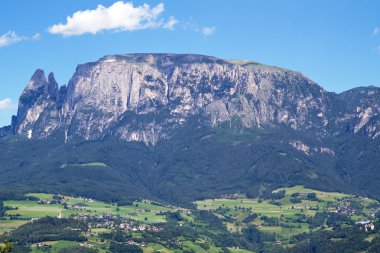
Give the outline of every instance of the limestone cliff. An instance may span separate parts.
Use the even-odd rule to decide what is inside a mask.
[[[79,65],[67,86],[59,87],[52,73],[46,78],[43,70],[37,70],[25,88],[20,98],[18,112],[11,126],[1,129],[0,136],[12,134],[26,135],[30,138],[45,138],[57,132],[63,134],[67,140],[76,136],[89,140],[100,139],[109,135],[116,136],[127,141],[142,141],[146,143],[156,143],[162,139],[169,138],[173,130],[187,124],[190,118],[196,117],[200,126],[216,126],[222,123],[233,121],[243,128],[258,127],[278,127],[285,126],[301,130],[310,130],[317,135],[322,136],[348,131],[363,134],[375,139],[380,133],[380,121],[378,117],[380,89],[376,88],[364,88],[339,94],[327,92],[321,87],[298,72],[263,65],[250,61],[228,61],[203,55],[149,54],[122,55],[106,56],[95,62]]]

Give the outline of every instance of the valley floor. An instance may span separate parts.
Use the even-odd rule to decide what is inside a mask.
[[[334,192],[324,192],[305,188],[301,185],[290,188],[282,188],[259,198],[249,198],[239,193],[222,195],[218,198],[198,201],[194,202],[194,208],[183,208],[148,200],[130,201],[111,203],[86,198],[40,193],[25,194],[24,199],[1,201],[0,240],[10,240],[19,252],[55,252],[59,253],[72,252],[220,252],[293,252],[297,252],[297,246],[306,249],[314,242],[336,248],[349,243],[350,235],[360,239],[361,252],[374,252],[380,240],[380,234],[378,226],[379,202],[369,198]]]

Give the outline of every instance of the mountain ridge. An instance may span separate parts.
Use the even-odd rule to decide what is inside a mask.
[[[8,180],[0,181],[0,189],[13,189],[23,191],[51,191],[97,198],[109,201],[115,201],[127,198],[149,198],[179,203],[240,192],[252,196],[264,195],[280,187],[302,185],[317,189],[339,191],[365,195],[380,199],[378,164],[380,164],[379,131],[380,89],[375,87],[353,89],[339,94],[328,92],[301,73],[244,61],[245,67],[213,57],[195,55],[139,54],[137,55],[107,56],[96,62],[79,65],[68,84],[59,87],[52,74],[47,75],[41,70],[37,70],[21,95],[17,115],[13,117],[11,126],[0,129],[0,161],[0,174]],[[106,167],[80,166],[82,164],[106,164]]]
[[[34,74],[21,95],[17,113],[11,126],[0,128],[0,137],[14,134],[25,135],[31,138],[45,138],[57,131],[63,132],[66,141],[77,136],[89,140],[101,139],[110,135],[129,141],[141,141],[154,144],[163,139],[170,138],[170,132],[185,125],[191,117],[198,115],[201,119],[199,125],[214,127],[224,122],[237,119],[242,128],[259,127],[279,127],[285,125],[295,129],[309,129],[319,136],[332,136],[346,131],[365,135],[371,138],[377,138],[380,134],[380,104],[376,103],[380,89],[373,87],[352,89],[339,94],[328,92],[319,85],[298,72],[261,64],[251,61],[225,60],[210,56],[191,54],[155,54],[141,53],[104,56],[97,61],[78,65],[74,74],[68,84],[59,87],[52,72],[46,78],[43,70],[37,70]]]

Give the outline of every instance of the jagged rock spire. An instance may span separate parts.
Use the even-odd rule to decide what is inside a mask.
[[[30,80],[24,90],[23,93],[30,92],[28,91],[36,90],[40,87],[46,86],[47,82],[44,71],[41,69],[37,69],[32,76]]]
[[[48,76],[47,88],[47,92],[51,97],[52,99],[56,100],[58,96],[59,90],[59,86],[55,79],[54,74],[52,71]]]

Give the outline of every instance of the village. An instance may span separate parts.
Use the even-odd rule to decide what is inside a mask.
[[[102,213],[97,215],[93,214],[78,214],[71,217],[75,219],[88,222],[89,229],[94,228],[116,229],[120,229],[126,232],[131,231],[135,232],[136,231],[152,231],[157,232],[163,230],[157,225],[147,225],[121,217],[117,215],[110,213]]]

